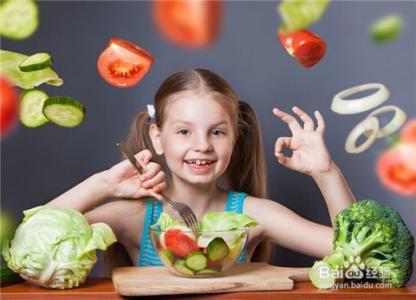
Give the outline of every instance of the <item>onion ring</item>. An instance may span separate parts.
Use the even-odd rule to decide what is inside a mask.
[[[380,128],[378,134],[377,133],[377,138],[381,138],[386,136],[389,135],[397,130],[403,125],[406,120],[406,116],[405,112],[401,109],[393,105],[387,105],[389,106],[384,106],[377,109],[371,112],[367,117],[375,117],[380,114],[384,113],[388,111],[394,111],[394,116],[392,120],[386,125],[384,127]],[[371,135],[367,131],[363,133],[367,136]]]
[[[387,100],[389,96],[389,91],[383,84],[379,83],[369,83],[367,84],[359,85],[342,91],[334,96],[331,106],[331,110],[339,114],[354,114],[370,110],[378,106]],[[361,98],[348,100],[342,99],[358,92],[359,92],[368,90],[378,88],[376,92],[370,95]]]
[[[345,145],[345,149],[348,153],[352,153],[356,154],[364,151],[370,147],[374,142],[376,138],[379,131],[379,123],[377,117],[367,117],[356,125],[349,134],[346,140]],[[365,132],[371,132],[368,137],[366,141],[357,147],[355,144],[358,139]]]

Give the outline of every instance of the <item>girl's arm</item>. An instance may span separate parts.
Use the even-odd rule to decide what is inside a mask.
[[[341,171],[335,164],[336,163],[331,163],[331,167],[326,172],[319,174],[312,175],[312,176],[319,188],[324,198],[329,211],[331,222],[333,227],[335,227],[335,218],[338,213],[342,210],[350,206],[356,201]]]
[[[244,204],[244,211],[260,223],[259,229],[262,239],[271,241],[271,242],[300,253],[314,257],[321,258],[331,254],[333,249],[332,241],[334,232],[333,228],[310,221],[300,216],[288,208],[279,203],[266,199],[248,197]]]
[[[317,122],[316,129],[314,122],[310,116],[297,107],[293,107],[293,111],[303,122],[303,128],[299,123],[296,118],[289,114],[275,108],[272,112],[289,126],[292,133],[292,137],[279,137],[275,144],[275,154],[279,163],[289,168],[311,176],[315,180],[323,195],[329,211],[332,225],[335,226],[335,217],[341,210],[350,206],[355,200],[340,170],[331,159],[324,142],[324,137],[325,123],[320,113],[315,110],[315,115]],[[292,156],[288,157],[284,155],[282,151],[285,147],[292,151]]]
[[[105,177],[105,171],[101,172],[93,175],[64,193],[46,204],[50,206],[71,208],[80,212],[85,213],[94,207],[98,205],[107,199],[111,197],[111,194],[109,186],[106,182]]]
[[[67,207],[85,213],[110,198],[140,199],[150,196],[159,198],[158,192],[164,189],[165,185],[164,179],[165,175],[161,170],[159,165],[151,161],[151,152],[146,149],[136,154],[136,159],[144,167],[144,173],[140,176],[129,161],[125,160],[115,165],[111,168],[105,171],[95,174],[46,204],[52,206]]]

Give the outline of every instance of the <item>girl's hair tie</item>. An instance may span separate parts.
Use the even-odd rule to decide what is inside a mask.
[[[150,122],[150,120],[154,119],[155,117],[155,110],[154,105],[150,104],[148,104],[147,106],[146,104],[147,110],[148,116],[149,116],[147,121]]]

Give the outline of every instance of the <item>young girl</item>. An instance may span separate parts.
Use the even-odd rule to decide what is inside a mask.
[[[157,265],[161,263],[151,243],[147,226],[156,222],[162,210],[180,221],[180,216],[167,204],[149,198],[160,198],[159,194],[162,190],[172,199],[185,203],[192,208],[198,218],[208,211],[233,211],[246,214],[256,219],[260,225],[250,230],[249,238],[246,249],[238,262],[267,259],[269,254],[267,242],[275,243],[310,256],[320,258],[332,253],[333,228],[308,221],[275,201],[266,199],[266,179],[265,160],[259,123],[251,106],[240,99],[228,84],[219,76],[207,70],[197,69],[175,73],[164,81],[154,97],[155,117],[146,112],[139,113],[133,123],[127,141],[130,153],[137,153],[136,158],[145,170],[141,176],[126,159],[105,171],[97,173],[49,203],[49,205],[69,207],[83,213],[90,222],[106,222],[114,230],[119,242],[127,251],[131,262],[136,265]],[[348,207],[355,201],[341,172],[330,158],[323,139],[325,123],[319,112],[315,112],[317,127],[311,117],[295,106],[292,111],[303,121],[303,128],[293,115],[274,108],[273,113],[289,126],[293,137],[279,137],[275,144],[275,155],[279,163],[289,168],[312,176],[324,196],[333,226],[337,212]],[[286,147],[292,151],[292,157],[286,157],[282,151]],[[253,255],[257,247],[261,249],[260,256]],[[267,247],[258,247],[261,243]]]

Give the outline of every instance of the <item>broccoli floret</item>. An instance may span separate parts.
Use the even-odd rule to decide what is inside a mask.
[[[330,255],[315,263],[310,272],[310,278],[313,284],[319,288],[330,288],[340,278],[348,278],[348,270],[355,266],[355,271],[360,271],[364,275],[370,271],[375,272],[377,280],[390,284],[394,287],[404,286],[411,276],[413,268],[412,259],[414,248],[414,239],[398,212],[373,200],[365,200],[355,203],[349,208],[343,210],[336,216],[336,225],[333,244],[334,252]]]

